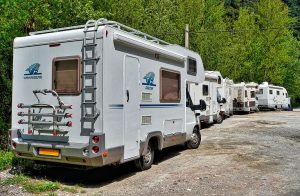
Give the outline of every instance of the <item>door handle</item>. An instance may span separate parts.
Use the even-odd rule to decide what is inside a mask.
[[[129,102],[129,90],[126,90],[127,102]]]

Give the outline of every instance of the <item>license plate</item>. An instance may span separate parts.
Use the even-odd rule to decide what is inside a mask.
[[[38,154],[44,156],[49,156],[58,157],[59,155],[59,150],[55,149],[40,148],[39,147]]]

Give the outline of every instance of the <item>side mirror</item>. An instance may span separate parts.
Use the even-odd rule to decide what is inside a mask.
[[[225,104],[227,101],[224,97],[222,100],[222,104],[223,102]]]

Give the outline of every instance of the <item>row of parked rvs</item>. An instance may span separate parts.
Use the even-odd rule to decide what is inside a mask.
[[[9,132],[9,142],[14,153],[19,157],[46,163],[80,165],[90,167],[98,167],[111,164],[119,164],[131,161],[141,170],[149,169],[153,162],[155,151],[160,150],[173,145],[184,144],[189,148],[198,148],[201,141],[201,122],[222,122],[225,116],[230,116],[236,111],[255,111],[258,107],[285,108],[290,107],[286,89],[265,83],[261,85],[240,83],[235,85],[231,79],[223,79],[220,73],[215,71],[204,71],[201,57],[196,53],[186,48],[171,44],[139,31],[116,22],[100,19],[88,21],[85,25],[35,32],[26,37],[22,37],[14,39],[12,114],[12,126]]]

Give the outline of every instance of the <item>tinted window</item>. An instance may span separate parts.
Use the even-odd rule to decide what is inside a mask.
[[[60,94],[79,94],[80,92],[80,62],[80,58],[78,57],[64,57],[60,58],[55,58],[53,61],[53,89]]]
[[[187,73],[190,75],[194,75],[194,77],[197,73],[197,65],[196,60],[189,58],[188,61]]]
[[[180,73],[165,70],[161,70],[161,85],[160,100],[163,102],[179,102],[180,100]]]
[[[208,85],[203,85],[202,88],[203,96],[207,96],[209,94]]]
[[[269,94],[273,94],[273,90],[269,90]]]

